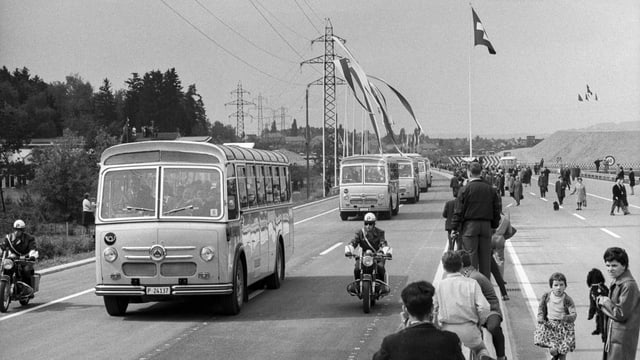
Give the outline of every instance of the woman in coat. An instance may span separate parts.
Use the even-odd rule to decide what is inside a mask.
[[[576,200],[577,206],[576,210],[582,210],[582,206],[586,207],[586,188],[582,182],[582,178],[578,177],[575,185],[573,190],[570,195],[577,194],[577,196]]]
[[[606,317],[605,328],[607,336],[604,348],[603,360],[634,360],[640,332],[640,292],[637,284],[628,268],[628,255],[624,249],[617,247],[611,247],[606,250],[603,257],[608,273],[613,280],[609,288],[609,296],[599,296],[597,302]]]
[[[516,206],[520,206],[520,201],[523,197],[523,185],[520,177],[516,176],[514,181],[513,184],[513,190],[514,198],[516,201]]]

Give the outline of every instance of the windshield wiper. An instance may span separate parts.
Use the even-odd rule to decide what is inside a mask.
[[[126,210],[131,211],[131,210],[140,211],[149,212],[153,212],[156,210],[152,209],[146,208],[134,206],[126,206]]]
[[[170,210],[163,213],[163,215],[167,215],[171,214],[185,210],[189,209],[193,209],[194,207],[194,205],[188,205],[186,206]]]

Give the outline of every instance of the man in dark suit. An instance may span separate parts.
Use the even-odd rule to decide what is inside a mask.
[[[612,188],[613,201],[610,213],[611,216],[614,216],[614,209],[617,207],[621,207],[625,215],[631,214],[628,210],[628,205],[626,189],[624,185],[624,179],[619,177],[616,180],[616,184]]]
[[[402,291],[401,296],[403,303],[402,311],[403,323],[401,330],[384,338],[380,348],[373,356],[373,360],[464,360],[461,349],[460,338],[453,332],[439,330],[431,323],[431,315],[435,290],[432,284],[425,281],[419,281],[408,284]]]
[[[482,167],[478,162],[472,162],[469,167],[470,181],[461,188],[458,194],[452,222],[452,236],[461,236],[464,249],[470,252],[473,266],[489,279],[491,275],[490,268],[492,252],[491,237],[493,233],[492,229],[496,229],[500,222],[502,207],[501,198],[493,187],[480,179]]]

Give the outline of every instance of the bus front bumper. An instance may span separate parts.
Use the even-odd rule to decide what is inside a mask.
[[[95,294],[99,296],[137,296],[170,295],[179,296],[202,295],[226,295],[232,293],[233,285],[229,283],[227,284],[204,284],[182,285],[160,286],[128,285],[107,285],[101,284],[95,286]],[[155,289],[162,289],[162,291],[158,291]]]

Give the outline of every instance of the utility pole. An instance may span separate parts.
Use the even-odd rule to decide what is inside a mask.
[[[280,129],[283,135],[284,135],[286,124],[286,120],[287,118],[291,118],[291,116],[287,115],[286,114],[287,110],[286,108],[281,106],[279,109],[280,111],[280,122],[281,124]]]
[[[236,105],[236,112],[229,115],[229,119],[230,118],[235,116],[236,120],[236,136],[244,141],[245,136],[244,125],[244,117],[246,116],[253,117],[249,114],[244,112],[244,105],[256,105],[252,102],[243,100],[243,95],[250,93],[242,88],[241,82],[238,82],[237,89],[230,94],[236,94],[236,100],[231,102],[225,103],[225,105]]]
[[[256,137],[260,137],[263,135],[264,127],[263,106],[263,99],[264,99],[261,94],[259,94],[257,100],[257,123],[258,129],[256,133]]]
[[[324,55],[307,60],[300,64],[323,64],[324,68],[324,74],[322,79],[322,83],[324,92],[323,123],[323,183],[324,194],[326,197],[326,184],[330,184],[333,177],[333,186],[337,186],[337,178],[338,164],[336,135],[338,119],[336,109],[336,85],[341,85],[345,82],[341,79],[336,79],[334,61],[337,56],[334,51],[333,26],[327,17],[325,27],[325,34],[311,41],[311,43],[320,42],[325,42],[325,51]],[[333,151],[333,159],[328,164],[325,158],[328,151]],[[346,40],[338,37],[341,41],[346,42]]]

